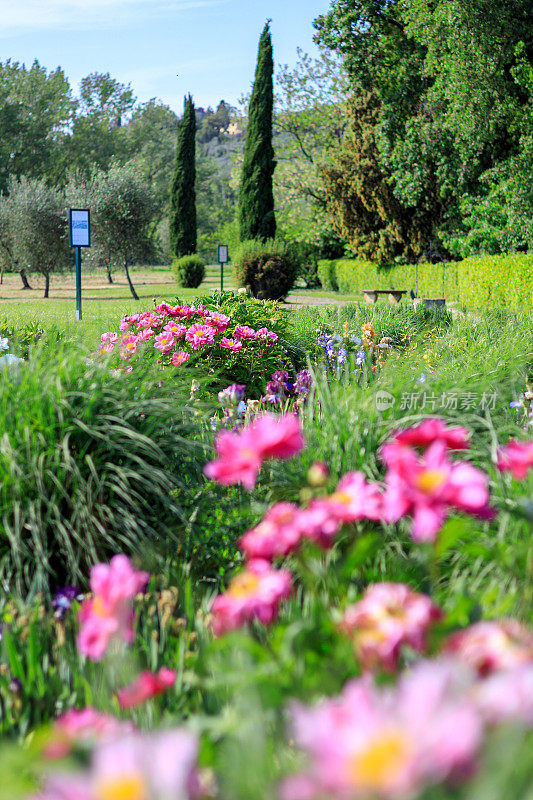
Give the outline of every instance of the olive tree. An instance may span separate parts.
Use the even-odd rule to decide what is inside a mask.
[[[2,251],[9,259],[13,267],[18,269],[24,281],[25,271],[42,274],[45,281],[44,297],[48,299],[51,275],[68,269],[71,265],[71,256],[68,244],[68,228],[64,195],[58,190],[47,185],[44,181],[22,177],[20,180],[11,179],[8,186],[9,194],[0,198],[1,246]]]
[[[124,270],[132,296],[137,300],[139,299],[132,282],[129,269],[133,263],[143,260],[149,260],[153,257],[155,248],[153,232],[155,219],[157,215],[157,204],[152,190],[139,170],[130,164],[126,166],[114,166],[106,173],[98,173],[91,182],[88,196],[92,214],[93,243],[94,249],[92,257],[105,266],[109,276],[112,265],[120,265]]]

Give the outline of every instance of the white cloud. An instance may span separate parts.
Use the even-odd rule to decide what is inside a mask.
[[[130,18],[140,18],[155,14],[174,13],[191,9],[219,5],[227,0],[18,0],[0,0],[0,37],[45,28],[80,30],[84,28],[98,26],[106,27],[124,19],[125,13]]]

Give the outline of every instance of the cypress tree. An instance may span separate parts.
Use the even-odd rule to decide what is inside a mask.
[[[260,39],[257,65],[254,84],[250,102],[247,132],[239,198],[239,227],[241,240],[258,239],[265,241],[275,237],[276,225],[274,208],[273,179],[275,164],[272,138],[273,100],[274,102],[273,83],[274,62],[269,20],[265,26]]]
[[[196,176],[196,114],[192,97],[190,94],[185,100],[183,119],[178,123],[177,151],[175,172],[171,188],[170,215],[170,244],[177,258],[195,253],[197,245],[197,225],[195,184]]]

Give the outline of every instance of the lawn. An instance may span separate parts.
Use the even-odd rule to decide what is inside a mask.
[[[155,315],[125,321],[120,337],[107,336],[100,356],[93,355],[101,333],[116,331],[122,315],[154,311],[153,299],[173,301],[178,292],[161,270],[134,272],[140,303],[128,299],[124,285],[86,281],[85,319],[79,326],[72,321],[72,284],[57,285],[49,302],[32,297],[25,310],[4,304],[11,326],[9,351],[26,359],[0,370],[3,433],[0,450],[2,625],[0,676],[2,800],[116,800],[174,800],[188,797],[300,799],[312,798],[530,799],[533,779],[533,594],[531,393],[528,376],[533,374],[533,313],[496,309],[467,314],[401,306],[316,303],[322,293],[294,292],[285,308],[226,293],[215,308],[208,295],[217,282],[213,267],[203,288],[208,311],[160,307]],[[34,313],[45,333],[29,350],[22,329]]]

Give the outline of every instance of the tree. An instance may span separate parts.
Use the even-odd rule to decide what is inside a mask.
[[[124,269],[131,293],[135,300],[139,299],[131,279],[129,268],[134,262],[152,257],[154,246],[152,234],[154,218],[157,210],[154,196],[139,170],[132,166],[119,166],[115,165],[106,173],[98,173],[92,181],[90,190],[92,199],[94,246],[93,258],[100,259],[103,264],[108,262],[120,264]]]
[[[270,22],[267,22],[260,38],[255,79],[249,106],[247,131],[239,197],[239,227],[241,241],[260,239],[264,241],[275,237],[276,225],[274,206],[273,181],[275,162],[272,138],[274,94],[273,90],[273,73],[274,69],[272,44],[270,30]]]
[[[67,220],[64,196],[60,191],[46,185],[43,181],[22,177],[19,181],[11,179],[8,186],[9,194],[0,198],[0,218],[6,222],[5,236],[9,247],[10,257],[17,266],[22,265],[31,272],[41,273],[45,280],[44,298],[48,298],[51,275],[69,267],[71,263],[71,256],[68,244]]]
[[[196,252],[197,240],[196,193],[195,189],[196,177],[196,115],[192,95],[185,99],[184,114],[178,126],[178,136],[175,171],[171,189],[170,210],[170,240],[172,249],[177,258]]]
[[[417,208],[405,208],[395,196],[381,165],[378,144],[378,129],[380,105],[379,95],[375,92],[362,92],[358,97],[352,98],[347,105],[349,128],[340,153],[331,164],[320,168],[320,173],[324,182],[328,209],[339,233],[349,241],[357,256],[383,264],[388,264],[395,260],[409,261],[419,256],[432,237],[431,215],[427,216]]]

